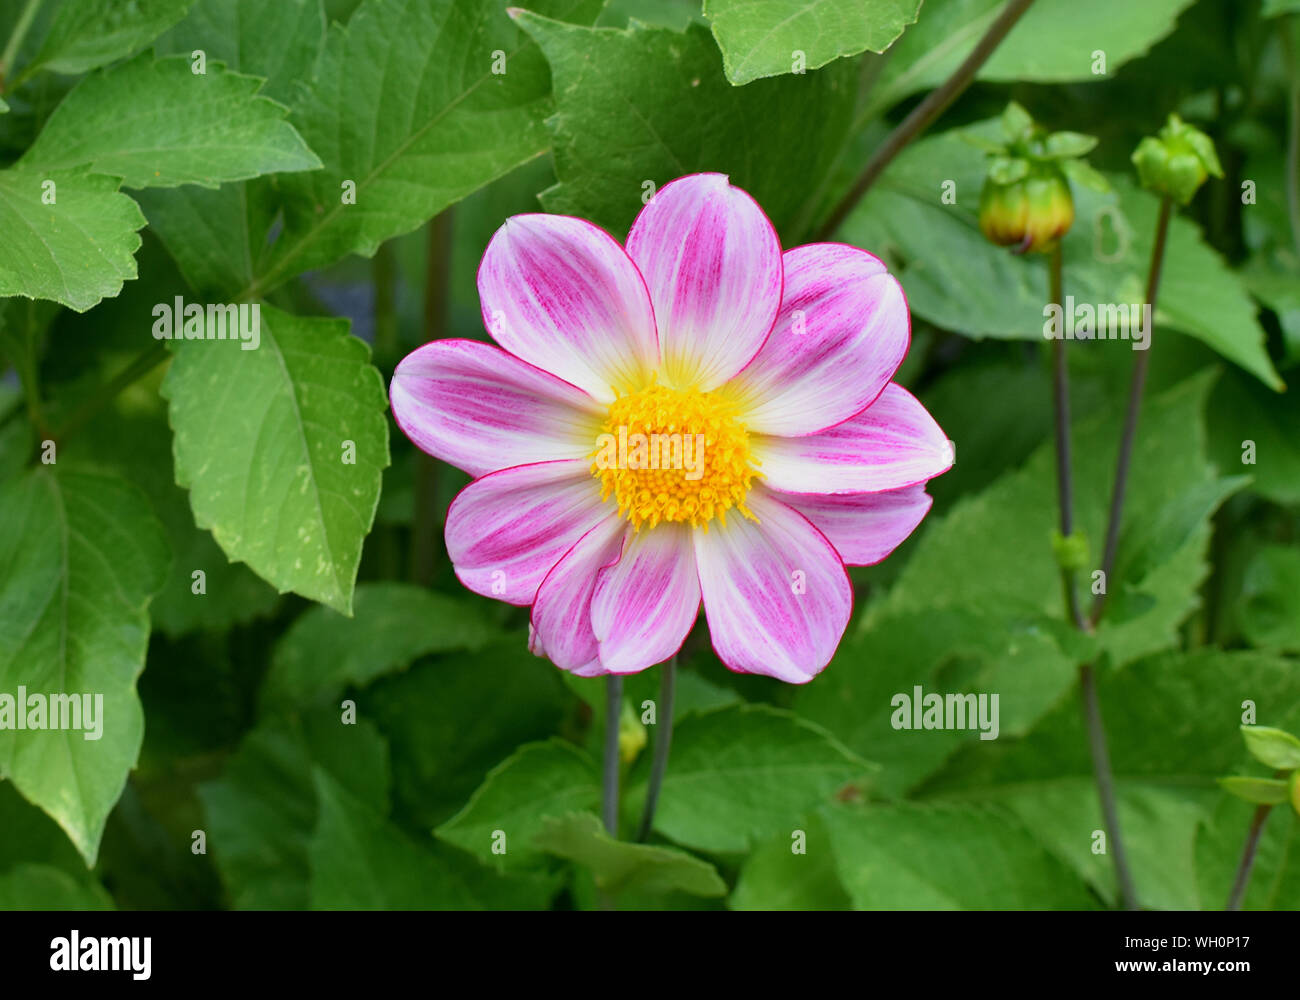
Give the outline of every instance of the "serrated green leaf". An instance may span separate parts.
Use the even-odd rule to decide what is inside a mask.
[[[112,899],[98,883],[81,883],[65,872],[49,865],[22,864],[0,874],[0,911],[90,911],[115,909]]]
[[[550,110],[549,77],[542,55],[511,22],[501,4],[484,5],[477,0],[366,0],[345,25],[332,24],[311,86],[295,100],[292,122],[325,164],[324,170],[281,179],[285,225],[256,284],[260,293],[303,271],[322,267],[353,253],[371,257],[383,241],[411,230],[475,190],[542,152],[547,145],[541,120]],[[595,19],[600,0],[538,0],[540,11],[580,21]]]
[[[1300,768],[1300,739],[1285,730],[1269,727],[1249,725],[1240,727],[1248,751],[1258,761],[1272,768],[1279,769],[1291,769]]]
[[[135,253],[142,243],[136,232],[146,224],[137,204],[120,192],[117,178],[90,175],[82,171],[47,171],[14,169],[0,171],[0,232],[6,234],[0,252],[0,295],[52,300],[82,313],[104,298],[119,294],[124,281],[136,278]]]
[[[365,685],[381,675],[406,667],[419,656],[456,649],[479,650],[498,633],[483,603],[431,592],[423,588],[398,582],[379,582],[357,586],[351,619],[327,607],[315,606],[304,612],[278,642],[261,693],[263,709],[290,708],[333,698],[347,685]]]
[[[655,831],[684,846],[713,853],[740,853],[781,831],[788,833],[807,811],[853,783],[865,780],[877,767],[857,757],[819,726],[767,705],[740,705],[686,718],[675,727],[670,765],[664,778],[654,822]],[[642,757],[629,779],[627,798],[634,805],[643,798],[650,763]]]
[[[1285,802],[1288,797],[1288,783],[1281,779],[1271,779],[1252,777],[1231,776],[1218,779],[1219,784],[1227,793],[1250,803],[1274,805]]]
[[[591,813],[572,813],[560,818],[545,818],[541,831],[533,839],[535,844],[546,852],[576,863],[590,870],[598,889],[609,893],[634,892],[653,894],[680,892],[703,897],[724,896],[728,888],[712,865],[678,849],[613,840],[604,830],[598,817]]]
[[[204,74],[193,73],[188,59],[180,57],[155,61],[145,53],[124,65],[85,78],[60,104],[20,163],[30,171],[84,168],[91,172],[121,177],[126,188],[173,187],[190,183],[208,188],[269,173],[311,170],[322,165],[286,119],[287,109],[258,94],[261,80],[229,71],[220,63],[209,63]]]
[[[351,793],[322,768],[312,770],[320,813],[308,847],[311,870],[311,907],[318,910],[437,910],[544,909],[554,888],[546,879],[505,878],[432,841],[425,847],[386,820],[375,808]]]
[[[231,560],[241,560],[280,591],[292,590],[349,615],[362,544],[374,519],[383,468],[389,463],[384,387],[364,342],[350,335],[346,321],[297,317],[262,304],[259,347],[243,350],[252,340],[176,340],[176,355],[161,389],[170,406],[178,484],[188,488],[197,525],[210,531]],[[354,448],[354,463],[345,462],[349,441]]]
[[[733,85],[743,85],[760,78],[817,69],[835,59],[869,51],[879,53],[890,47],[908,26],[916,22],[921,0],[873,0],[865,4],[858,0],[705,0],[704,9],[722,54],[726,75]],[[796,53],[803,61],[795,63]]]
[[[23,72],[24,78],[42,69],[70,75],[83,73],[138,52],[184,16],[195,0],[132,0],[128,4],[118,0],[63,0],[56,10],[48,31],[31,63]]]
[[[854,807],[837,804],[824,812],[840,877],[856,909],[914,910],[1093,909],[1097,903],[1082,880],[1034,839],[1030,832],[1010,813],[983,805],[934,805],[903,803],[889,806]],[[953,849],[954,832],[959,831],[961,849]]]
[[[562,817],[571,812],[597,808],[601,799],[600,780],[592,759],[566,742],[553,740],[525,745],[491,771],[462,811],[434,831],[440,838],[471,853],[484,862],[503,868],[536,867],[545,857],[533,841],[548,817]]]
[[[1193,0],[1151,0],[1137,5],[1127,0],[1095,0],[1083,4],[1070,0],[1040,0],[1032,5],[981,68],[977,78],[992,81],[1103,81],[1111,78],[1123,64],[1140,55],[1173,30],[1176,18]],[[927,0],[918,24],[899,40],[870,96],[870,109],[877,114],[912,93],[939,85],[966,58],[1004,7],[1003,0]],[[1104,53],[1105,73],[1094,72],[1095,52]]]
[[[705,28],[695,24],[682,33],[633,25],[629,30],[586,29],[520,13],[519,21],[545,51],[554,79],[556,114],[548,119],[558,183],[540,195],[546,210],[589,218],[615,233],[624,233],[655,188],[692,171],[719,171],[754,196],[781,232],[793,227],[826,174],[849,121],[855,77],[852,64],[839,62],[812,73],[732,87],[724,76],[717,47]]]
[[[388,808],[389,776],[388,748],[372,724],[363,718],[355,725],[342,725],[338,709],[328,709],[298,718],[266,720],[248,734],[226,763],[221,777],[198,786],[210,851],[234,909],[305,909],[309,903],[308,846],[319,812],[312,768],[324,766],[352,796],[382,814]]]
[[[139,489],[116,477],[41,468],[0,487],[0,565],[7,567],[0,583],[0,693],[14,700],[9,710],[14,713],[20,684],[29,694],[79,696],[81,708],[89,695],[94,722],[82,716],[82,729],[13,729],[14,719],[0,730],[0,774],[60,824],[89,866],[94,864],[105,822],[137,758],[143,734],[143,715],[135,684],[143,668],[149,632],[148,603],[164,581],[169,558],[162,530]]]

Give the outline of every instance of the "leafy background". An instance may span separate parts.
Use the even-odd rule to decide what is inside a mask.
[[[730,908],[1107,908],[1118,902],[1110,859],[1091,852],[1101,822],[1078,702],[1076,666],[1096,656],[1125,835],[1142,904],[1155,908],[1222,907],[1253,807],[1218,790],[1216,776],[1255,773],[1237,733],[1245,700],[1266,726],[1300,727],[1300,407],[1285,389],[1300,363],[1300,236],[1288,220],[1286,144],[1296,131],[1298,5],[1290,0],[1038,0],[939,123],[901,154],[837,234],[882,256],[902,278],[914,313],[914,345],[901,375],[957,441],[957,466],[932,484],[936,507],[915,537],[881,566],[853,571],[859,615],[826,673],[804,689],[726,672],[699,626],[684,647],[672,756],[650,844],[613,841],[598,824],[602,684],[564,676],[526,651],[526,615],[462,591],[441,548],[442,516],[465,476],[418,453],[389,421],[385,385],[399,357],[434,336],[483,337],[473,274],[488,237],[508,214],[541,210],[578,214],[625,233],[646,188],[696,170],[723,170],[764,204],[788,247],[809,239],[889,129],[961,62],[1002,6],[990,0],[535,0],[512,17],[500,0],[47,0],[4,73],[0,136],[0,690],[103,691],[110,724],[97,744],[68,733],[0,732],[0,908],[574,908],[613,892],[622,906]],[[1049,125],[1096,135],[1111,194],[1077,191],[1078,221],[1065,243],[1066,290],[1082,301],[1139,301],[1157,203],[1130,180],[1128,152],[1175,110],[1213,135],[1226,168],[1172,228],[1147,395],[1109,617],[1090,644],[1064,627],[1050,544],[1055,515],[1049,377],[1041,331],[1046,269],[985,244],[975,222],[983,161],[961,133],[986,134],[1009,98]],[[1072,344],[1078,519],[1095,548],[1102,535],[1131,353],[1123,343]],[[890,728],[890,697],[914,687],[1000,694],[1001,737]],[[262,345],[152,340],[153,305],[188,300],[262,302]],[[1267,824],[1246,907],[1300,906],[1300,822],[1280,807]],[[636,822],[649,775],[645,733],[629,719],[622,828]],[[628,681],[629,714],[657,695],[653,670]],[[0,9],[0,38],[9,39],[26,3]],[[50,438],[58,461],[33,460]]]

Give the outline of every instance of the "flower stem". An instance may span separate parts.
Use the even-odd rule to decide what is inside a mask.
[[[4,92],[6,75],[11,67],[38,11],[44,0],[29,0],[21,12],[4,50],[0,57],[0,93]]]
[[[1137,909],[1136,895],[1123,846],[1107,744],[1097,691],[1094,667],[1089,663],[1079,668],[1079,684],[1096,784],[1107,834],[1108,846],[1113,858],[1122,899],[1126,909]],[[1073,532],[1069,374],[1063,329],[1053,345],[1054,365],[1055,434],[1061,536],[1068,538]],[[1074,569],[1063,565],[1061,571],[1065,603],[1070,620],[1083,633],[1093,629],[1083,614],[1078,599]],[[1049,258],[1050,301],[1059,307],[1063,302],[1063,253],[1059,242]]]
[[[1001,12],[968,56],[940,86],[928,94],[887,137],[877,149],[848,193],[837,205],[817,233],[816,241],[829,239],[894,158],[914,139],[932,124],[970,85],[979,70],[1029,7],[1034,0],[1008,0]]]
[[[603,759],[602,814],[605,827],[610,836],[614,838],[618,836],[620,758],[619,733],[622,707],[623,681],[621,675],[611,674],[606,679],[606,708]]]
[[[1260,804],[1255,811],[1248,832],[1232,888],[1225,906],[1226,911],[1239,911],[1247,888],[1265,823],[1273,807],[1268,804]]]
[[[651,771],[643,813],[636,837],[636,842],[644,842],[649,836],[669,756],[673,726],[673,713],[677,660],[677,655],[662,664],[660,695],[656,711],[657,721]]]
[[[1149,339],[1147,349],[1138,352],[1134,364],[1127,409],[1118,456],[1101,569],[1103,588],[1093,603],[1091,621],[1095,626],[1103,614],[1107,595],[1112,585],[1111,576],[1114,569],[1131,457],[1148,369],[1151,343]],[[1166,196],[1161,203],[1146,289],[1145,303],[1154,318],[1173,204],[1171,199]]]
[[[1300,15],[1279,18],[1279,29],[1290,77],[1288,103],[1287,198],[1289,219],[1296,251],[1300,256],[1300,172],[1300,68],[1296,62],[1296,46],[1293,40],[1293,31],[1300,34]]]

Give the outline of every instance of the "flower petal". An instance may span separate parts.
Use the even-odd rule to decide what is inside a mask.
[[[592,598],[602,569],[619,560],[629,528],[628,523],[611,510],[611,515],[587,532],[550,571],[537,591],[531,617],[535,651],[539,650],[560,668],[588,676],[608,672],[600,668],[598,637],[593,630],[591,615]]]
[[[862,250],[841,244],[815,244],[794,248],[784,254],[784,294],[776,323],[763,348],[731,384],[741,400],[749,430],[785,436],[807,435],[828,428],[861,412],[879,396],[905,357],[910,341],[910,318],[901,286],[878,259]]]
[[[613,513],[613,506],[601,504],[599,483],[590,474],[590,463],[585,460],[568,460],[525,465],[494,472],[469,484],[453,501],[448,510],[446,528],[447,549],[459,579],[471,591],[517,605],[531,605],[544,577],[586,532]]]
[[[729,185],[726,174],[695,174],[674,181],[662,188],[639,214],[628,237],[628,252],[645,278],[654,307],[665,374],[677,386],[694,385],[705,391],[718,387],[739,372],[759,350],[770,331],[780,303],[782,286],[781,249],[776,232],[758,204],[745,192]]]
[[[798,493],[870,492],[898,489],[928,480],[949,468],[954,460],[950,441],[918,400],[900,386],[890,383],[871,406],[852,418],[817,434],[798,438],[754,435],[749,439],[763,479],[773,490]]]
[[[900,489],[874,493],[821,494],[776,494],[780,500],[804,515],[823,533],[836,549],[846,565],[872,565],[885,559],[920,523],[934,501],[926,492],[924,483]]]
[[[626,673],[638,671],[671,658],[680,648],[699,614],[700,590],[692,544],[692,529],[682,524],[668,523],[629,535],[621,559],[601,572],[591,605],[591,623],[600,645],[600,662],[609,673]]]
[[[589,457],[593,450],[603,414],[600,407],[584,392],[494,346],[471,340],[447,340],[428,343],[405,357],[396,368],[390,388],[391,406],[399,427],[419,448],[476,476],[514,466],[546,461]]]
[[[496,341],[514,355],[588,392],[600,402],[610,403],[617,392],[641,386],[659,363],[654,317],[645,283],[623,248],[609,234],[585,220],[556,215],[528,214],[510,217],[494,235],[483,256],[478,273],[478,285],[485,325]]]
[[[792,683],[806,683],[829,663],[849,621],[852,603],[852,589],[840,557],[827,539],[808,520],[761,488],[750,492],[747,504],[759,523],[732,516],[724,525],[715,521],[707,531],[695,531],[695,548],[704,604],[714,649],[725,664],[734,671],[767,675]]]

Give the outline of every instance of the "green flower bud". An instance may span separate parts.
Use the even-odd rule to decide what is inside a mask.
[[[991,170],[981,193],[979,217],[980,228],[987,239],[999,246],[1014,246],[1017,253],[1051,252],[1073,223],[1075,212],[1069,184],[1060,168],[1052,163],[1032,162],[1023,170],[1002,168]]]
[[[647,742],[646,730],[635,710],[628,702],[624,701],[620,715],[618,744],[620,758],[624,765],[632,763],[644,748]]]
[[[1223,172],[1212,142],[1206,134],[1182,121],[1177,115],[1172,115],[1157,137],[1145,137],[1132,155],[1142,186],[1154,192],[1170,198],[1180,205],[1187,205],[1208,176],[1223,177]]]

